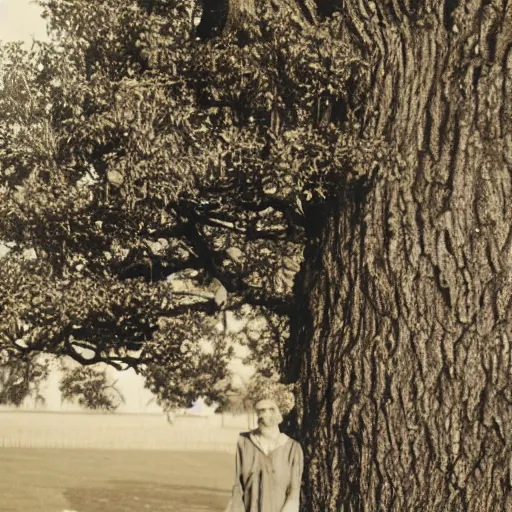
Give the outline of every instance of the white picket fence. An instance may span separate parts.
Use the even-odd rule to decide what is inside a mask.
[[[177,417],[173,425],[169,425],[164,414],[102,414],[80,413],[61,413],[0,410],[0,447],[50,448],[149,450],[181,450],[222,451],[234,453],[237,438],[240,432],[248,430],[248,418],[243,416],[237,417]]]

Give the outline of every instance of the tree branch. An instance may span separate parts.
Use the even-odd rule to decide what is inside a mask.
[[[234,222],[230,222],[210,217],[202,216],[198,215],[196,218],[199,224],[223,228],[245,235],[248,241],[252,241],[260,239],[275,240],[284,239],[287,235],[286,227],[280,230],[258,230],[258,229],[249,227],[245,228],[237,226]]]

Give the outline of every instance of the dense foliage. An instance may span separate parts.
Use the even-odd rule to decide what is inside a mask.
[[[356,182],[375,180],[385,167],[386,149],[382,142],[359,137],[359,107],[368,89],[367,65],[338,38],[339,19],[335,17],[312,28],[297,22],[292,13],[261,1],[257,18],[247,18],[238,29],[206,42],[196,37],[192,20],[194,1],[41,0],[53,39],[50,43],[36,43],[29,52],[17,45],[1,46],[2,84],[0,94],[0,238],[11,250],[0,262],[0,348],[12,355],[36,351],[70,356],[84,365],[104,361],[120,368],[135,367],[145,375],[148,386],[168,405],[189,403],[198,393],[217,400],[225,389],[233,337],[251,346],[253,359],[266,374],[280,371],[284,362],[282,348],[287,336],[294,275],[300,267],[305,229],[305,212]],[[243,331],[232,335],[219,314],[229,310],[248,321]]]

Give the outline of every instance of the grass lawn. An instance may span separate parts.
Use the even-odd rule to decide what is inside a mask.
[[[234,473],[234,461],[231,455],[224,453],[171,452],[108,450],[80,450],[0,448],[0,512],[61,512],[65,510],[80,512],[220,512],[226,507]]]

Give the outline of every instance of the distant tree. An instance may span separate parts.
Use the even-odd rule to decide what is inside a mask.
[[[32,399],[35,405],[44,405],[45,399],[41,392],[41,388],[49,376],[49,363],[48,358],[41,357],[39,353],[28,353],[23,356],[9,357],[5,354],[0,357],[0,404],[20,406],[28,399]]]
[[[115,411],[125,400],[124,396],[116,386],[117,382],[109,378],[106,367],[102,369],[89,366],[84,367],[80,366],[66,371],[60,382],[59,387],[61,394],[61,398],[63,402],[76,402],[87,410],[103,410],[111,412]]]

